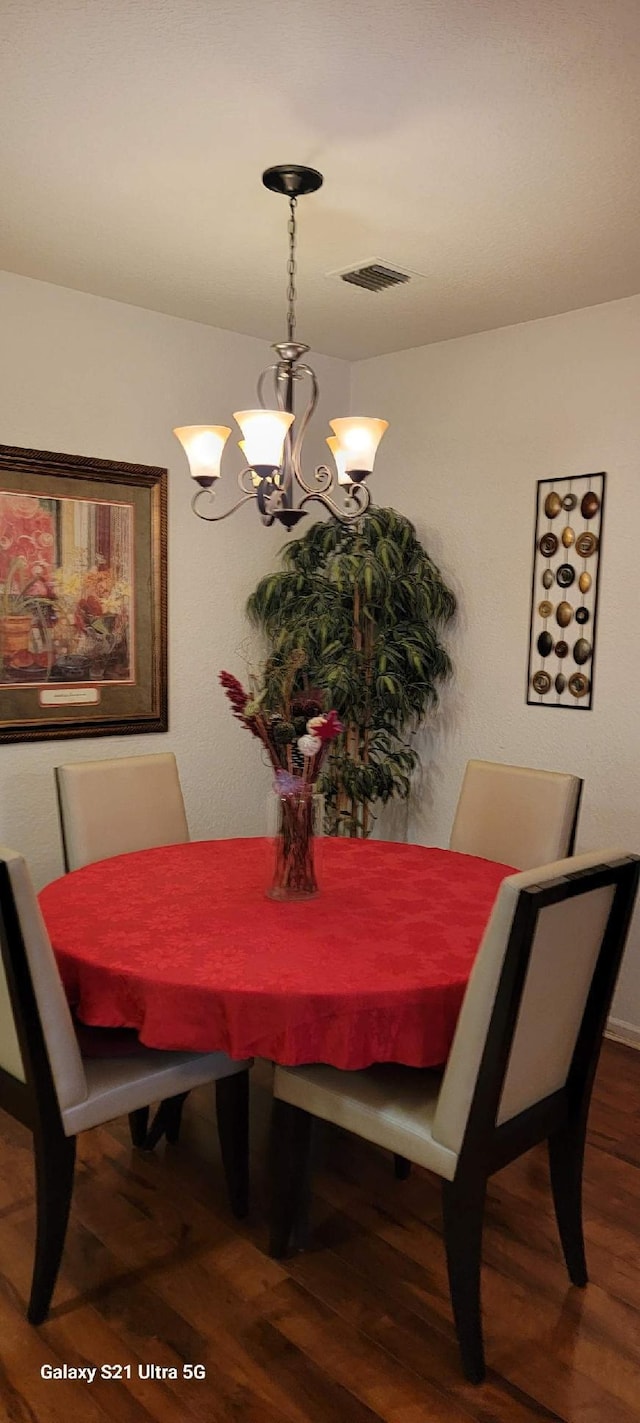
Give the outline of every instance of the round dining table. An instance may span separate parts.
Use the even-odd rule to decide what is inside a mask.
[[[53,881],[38,896],[68,999],[78,1021],[92,1027],[135,1030],[145,1047],[206,1052],[223,1050],[236,1060],[258,1055],[284,1065],[319,1062],[353,1070],[386,1061],[427,1068],[446,1062],[468,978],[501,881],[513,868],[487,860],[437,848],[370,840],[319,838],[316,847],[320,893],[307,901],[282,902],[266,897],[274,843],[257,837],[186,843],[126,854],[91,864]]]

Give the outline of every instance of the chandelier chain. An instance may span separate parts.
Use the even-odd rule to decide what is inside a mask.
[[[290,197],[290,216],[288,224],[289,242],[289,256],[287,266],[288,279],[287,296],[288,307],[287,314],[287,334],[289,342],[293,340],[296,322],[295,312],[296,292],[296,211],[297,201],[295,197]]]

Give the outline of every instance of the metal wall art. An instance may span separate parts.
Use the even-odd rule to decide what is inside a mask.
[[[602,472],[569,478],[539,481],[537,485],[535,535],[527,687],[527,704],[588,710],[592,705],[598,583],[606,475]]]

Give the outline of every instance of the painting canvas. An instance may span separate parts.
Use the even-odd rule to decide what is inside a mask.
[[[133,580],[133,509],[130,504],[51,498],[0,490],[0,583],[3,589],[0,616],[1,683],[22,684],[133,682],[135,675],[135,654],[131,608]]]
[[[0,739],[166,729],[166,471],[85,458],[0,448]]]

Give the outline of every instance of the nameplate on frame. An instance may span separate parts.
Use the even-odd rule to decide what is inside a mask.
[[[44,707],[74,705],[97,704],[100,700],[100,690],[95,687],[59,687],[43,689],[39,693],[39,704]]]

